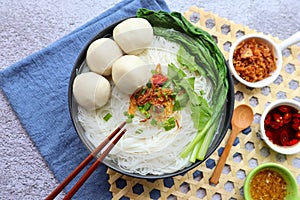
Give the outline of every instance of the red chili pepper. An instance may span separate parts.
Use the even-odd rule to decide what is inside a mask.
[[[289,142],[288,139],[288,132],[287,134],[286,130],[282,130],[282,132],[280,134],[280,139],[281,143],[283,146],[287,146]]]
[[[271,141],[273,139],[271,131],[266,131],[266,135]]]
[[[267,114],[264,122],[266,124],[264,125],[269,125],[271,121],[271,117],[270,114]]]
[[[281,127],[283,124],[283,118],[280,114],[276,113],[274,113],[273,116],[274,119],[276,123],[278,123]]]
[[[294,124],[300,124],[300,119],[295,118],[292,120]]]
[[[288,144],[290,146],[291,146],[296,144],[300,141],[296,139],[293,139],[289,141]]]
[[[297,118],[300,119],[300,113],[295,113],[294,115],[293,113],[293,118]]]
[[[282,105],[283,106],[281,106],[278,108],[280,111],[285,113],[290,112],[291,108],[290,110],[290,107]]]
[[[264,120],[266,132],[266,136],[275,144],[281,145],[284,146],[291,146],[297,144],[300,140],[300,112],[296,109],[290,106],[283,105],[275,108],[268,114],[266,116],[265,120]]]
[[[291,125],[292,129],[293,129],[297,131],[300,131],[300,125],[298,124],[294,124],[294,123]]]
[[[278,123],[274,122],[270,122],[270,127],[273,129],[279,129],[280,127]]]
[[[298,138],[300,141],[300,131],[296,132],[296,136],[295,134],[296,138]]]
[[[163,85],[168,79],[167,77],[161,74],[154,74],[152,77],[152,83],[155,84],[159,85]]]
[[[292,115],[289,111],[288,113],[285,113],[283,117],[283,121],[285,125],[286,124],[290,123],[290,122],[292,119]]]

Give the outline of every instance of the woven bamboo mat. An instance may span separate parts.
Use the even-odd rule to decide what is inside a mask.
[[[209,184],[209,179],[211,175],[229,136],[230,129],[217,151],[212,154],[210,158],[197,167],[185,174],[171,178],[150,181],[129,177],[108,169],[110,189],[113,195],[113,199],[214,199],[244,199],[243,194],[243,186],[245,178],[250,171],[255,167],[260,164],[268,162],[276,162],[288,167],[297,179],[300,188],[300,153],[293,155],[282,155],[270,150],[260,138],[259,125],[260,117],[265,107],[271,102],[277,99],[288,98],[300,101],[300,88],[299,84],[300,76],[300,47],[295,45],[283,50],[283,68],[281,74],[274,83],[266,87],[259,89],[250,89],[235,81],[235,106],[242,104],[247,104],[251,106],[255,114],[255,118],[250,128],[239,134],[234,144],[220,178],[219,184],[215,186]],[[231,44],[239,37],[245,34],[255,33],[256,31],[242,25],[237,24],[221,17],[193,6],[183,15],[195,25],[210,33],[216,40],[226,59],[227,58]],[[279,39],[269,35],[275,42],[280,43]]]

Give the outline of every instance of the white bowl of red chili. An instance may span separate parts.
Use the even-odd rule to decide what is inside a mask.
[[[260,123],[260,127],[261,133],[262,138],[269,147],[275,151],[282,154],[295,154],[300,152],[300,102],[290,99],[282,99],[274,102],[269,105],[264,111],[261,117]]]
[[[248,174],[246,179],[244,183],[244,192],[245,200],[262,200],[277,199],[294,200],[299,199],[298,185],[294,176],[287,168],[281,165],[274,163],[265,163],[260,165],[255,168]]]
[[[282,57],[281,50],[268,36],[261,34],[248,34],[250,35],[245,35],[238,39],[232,46],[229,53],[229,68],[234,77],[240,82],[249,87],[254,88],[260,88],[266,86],[270,84],[277,78],[280,73],[282,65]]]

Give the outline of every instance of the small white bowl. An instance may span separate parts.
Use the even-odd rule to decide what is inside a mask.
[[[281,100],[277,100],[269,105],[264,111],[261,117],[260,122],[260,129],[262,138],[269,147],[275,151],[282,154],[288,154],[286,155],[295,154],[299,152],[300,152],[300,142],[292,146],[281,146],[273,143],[267,136],[265,132],[265,128],[264,121],[266,117],[266,116],[272,109],[282,105],[287,105],[292,107],[298,110],[299,112],[300,108],[300,102],[290,99],[279,99]]]
[[[245,35],[238,39],[232,46],[229,53],[229,68],[231,72],[238,81],[249,87],[254,88],[259,88],[264,87],[274,82],[280,73],[282,66],[282,56],[281,49],[279,49],[275,43],[268,37],[262,34],[248,34],[250,35]],[[276,70],[270,74],[270,76],[262,80],[255,82],[250,82],[245,80],[241,77],[238,74],[233,64],[233,57],[235,49],[242,43],[242,42],[247,41],[252,39],[254,39],[263,43],[267,45],[273,52],[274,56],[276,60]]]
[[[279,44],[277,44],[269,37],[263,34],[248,34],[241,37],[233,43],[232,47],[230,48],[229,57],[229,68],[234,77],[240,82],[249,87],[254,88],[261,88],[266,86],[274,82],[279,75],[281,71],[282,67],[282,50],[283,50],[289,46],[296,43],[300,41],[300,31],[290,37]],[[262,42],[263,43],[268,45],[271,50],[272,48],[276,61],[276,65],[277,67],[275,71],[270,74],[270,76],[262,80],[255,82],[248,82],[238,75],[233,64],[233,55],[235,50],[239,45],[241,43],[244,41],[250,40],[251,39],[255,39]]]

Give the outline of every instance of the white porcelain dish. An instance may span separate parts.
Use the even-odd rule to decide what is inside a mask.
[[[266,135],[265,126],[264,122],[267,115],[271,110],[279,106],[283,105],[287,105],[292,107],[298,110],[299,112],[300,108],[300,102],[290,99],[280,99],[270,104],[264,111],[261,117],[260,122],[260,129],[262,138],[269,147],[275,151],[279,153],[288,155],[293,154],[299,153],[300,151],[300,142],[292,146],[282,146],[274,144]]]
[[[229,68],[234,77],[240,82],[245,85],[252,88],[261,88],[266,86],[274,82],[280,73],[282,68],[282,50],[283,50],[289,46],[296,43],[300,41],[300,31],[290,37],[279,44],[277,44],[269,37],[263,34],[248,34],[241,37],[233,43],[229,53]],[[276,65],[277,67],[275,71],[268,77],[262,80],[255,82],[249,82],[240,77],[235,69],[234,65],[233,64],[233,57],[235,49],[244,41],[250,40],[251,39],[255,39],[260,41],[268,45],[270,49],[273,49],[273,51],[276,61]]]

